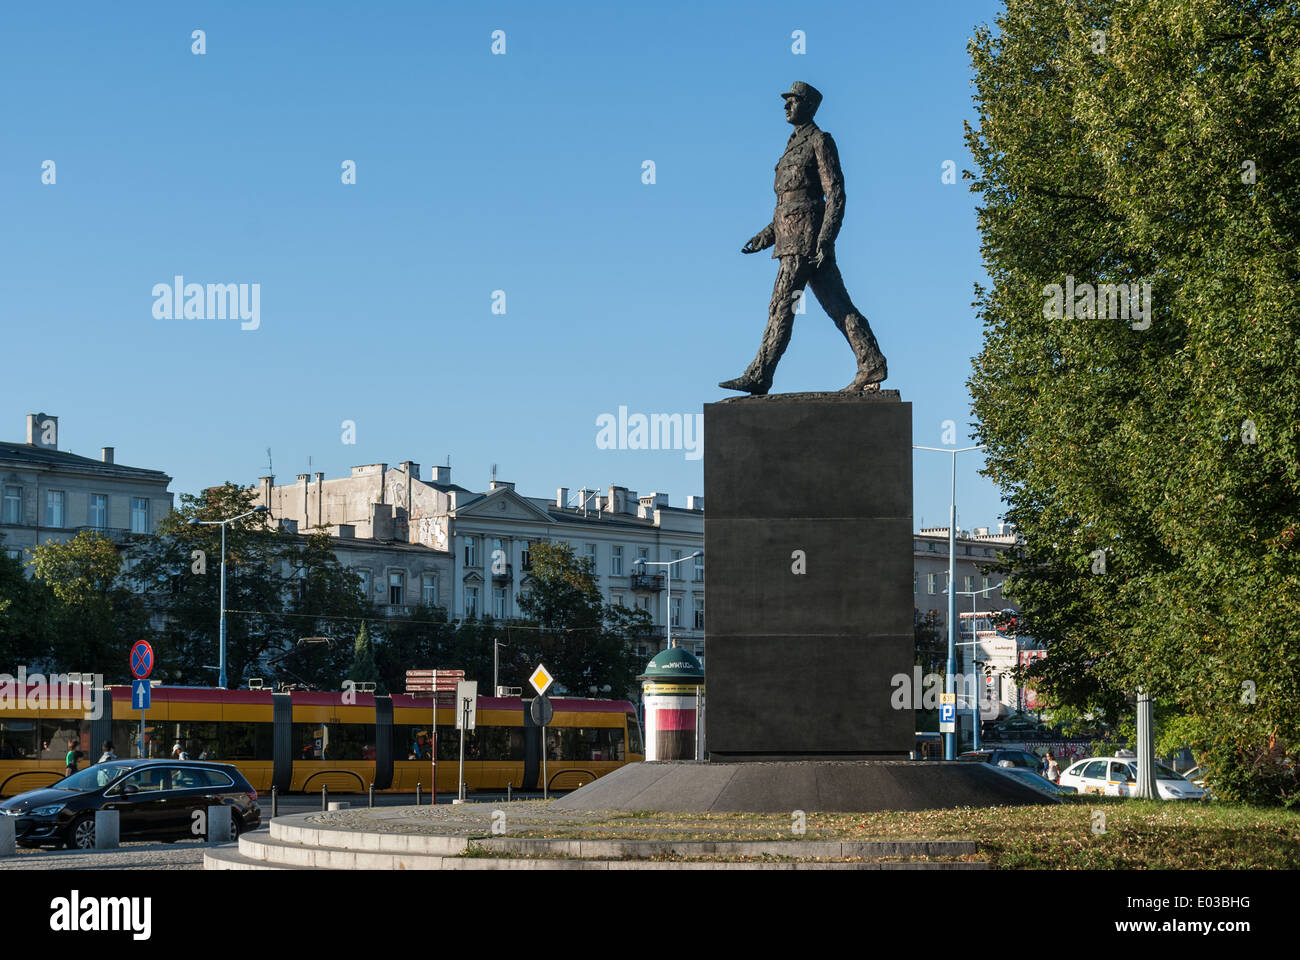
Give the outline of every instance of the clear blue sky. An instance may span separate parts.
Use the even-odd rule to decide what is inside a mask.
[[[890,381],[913,406],[916,443],[939,445],[943,420],[956,420],[958,445],[969,443],[971,359],[981,347],[971,287],[982,278],[972,196],[964,183],[941,184],[942,161],[969,168],[961,121],[974,118],[966,43],[975,25],[993,20],[996,0],[916,3],[488,3],[151,3],[6,6],[0,17],[0,75],[5,93],[0,155],[0,309],[3,315],[0,439],[22,440],[25,413],[58,414],[63,448],[91,456],[112,444],[121,463],[167,470],[177,493],[266,474],[269,446],[280,483],[310,468],[337,477],[361,462],[452,463],[454,481],[481,490],[493,463],[527,495],[615,483],[683,498],[703,493],[702,464],[678,451],[597,450],[596,417],[608,411],[690,413],[731,394],[714,385],[743,371],[759,342],[777,261],[738,250],[773,215],[772,170],[788,135],[779,94],[800,78],[824,91],[817,122],[837,140],[849,197],[837,254],[849,291],[889,357]],[[852,354],[827,317],[810,301],[776,377],[775,393],[838,388],[853,378]],[[155,320],[151,288],[180,274],[190,283],[260,283],[260,329],[243,332],[237,320]],[[968,453],[958,468],[959,521],[965,526],[996,524],[1003,504]],[[916,454],[916,525],[947,522],[948,458]],[[357,184],[340,184],[342,161],[356,161]],[[206,30],[206,55],[191,54],[192,30]],[[342,444],[341,421],[356,421],[356,445]],[[506,315],[492,315],[492,291],[506,291]],[[490,53],[495,29],[506,31],[506,55]],[[806,32],[806,55],[791,53],[793,30]],[[41,184],[43,161],[55,160],[57,183]],[[642,161],[654,160],[656,183],[642,184]]]

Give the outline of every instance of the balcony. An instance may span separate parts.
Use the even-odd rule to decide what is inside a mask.
[[[126,528],[117,528],[101,527],[90,525],[83,525],[72,528],[72,533],[90,532],[106,538],[117,544],[126,543],[133,537],[143,536],[143,534],[137,534]]]
[[[495,584],[507,584],[513,582],[513,564],[505,564],[504,569],[499,571],[494,567],[492,571],[492,579]]]
[[[631,577],[631,589],[635,591],[662,591],[665,586],[665,574],[655,574],[633,573]]]

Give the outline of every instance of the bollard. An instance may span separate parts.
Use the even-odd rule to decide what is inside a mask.
[[[512,781],[508,781],[507,788],[507,799],[510,803],[512,796]]]
[[[372,782],[369,787],[368,807],[373,808],[374,806],[374,785]]]
[[[98,850],[115,849],[119,847],[119,832],[120,816],[118,810],[100,810],[95,812],[95,841],[94,848]]]
[[[16,840],[16,819],[6,816],[0,816],[0,858],[17,856]]]
[[[207,843],[230,843],[232,839],[231,807],[226,804],[207,806]]]
[[[271,819],[274,819],[278,813],[278,789],[274,784],[271,789]]]
[[[416,788],[415,801],[415,805],[418,806],[421,804],[421,783],[417,782]]]
[[[322,808],[321,806],[322,811],[326,811],[328,808],[328,788],[327,785],[322,787],[321,796]]]

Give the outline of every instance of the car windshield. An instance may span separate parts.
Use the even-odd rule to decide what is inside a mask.
[[[108,785],[131,770],[130,766],[121,764],[106,763],[94,765],[76,773],[53,784],[52,788],[72,791],[91,790]]]
[[[1158,761],[1155,763],[1157,779],[1169,781],[1184,781],[1187,779],[1173,770]],[[1135,778],[1137,774],[1136,763],[1130,762],[1129,766]]]

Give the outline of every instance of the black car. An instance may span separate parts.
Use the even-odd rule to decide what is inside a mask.
[[[46,788],[25,792],[0,803],[0,816],[16,817],[16,842],[27,847],[64,845],[78,849],[94,848],[96,810],[118,810],[121,840],[174,840],[202,838],[205,828],[195,829],[195,824],[206,824],[206,808],[220,804],[231,805],[232,836],[257,827],[261,821],[256,792],[236,767],[228,764],[202,761],[116,760],[96,764]],[[193,815],[197,810],[205,811],[203,819]]]
[[[1030,752],[1022,749],[994,748],[988,748],[975,751],[965,751],[956,758],[961,761],[974,762],[984,762],[999,766],[1004,762],[1009,762],[1012,766],[1027,768],[1037,771],[1041,764],[1041,758]]]

